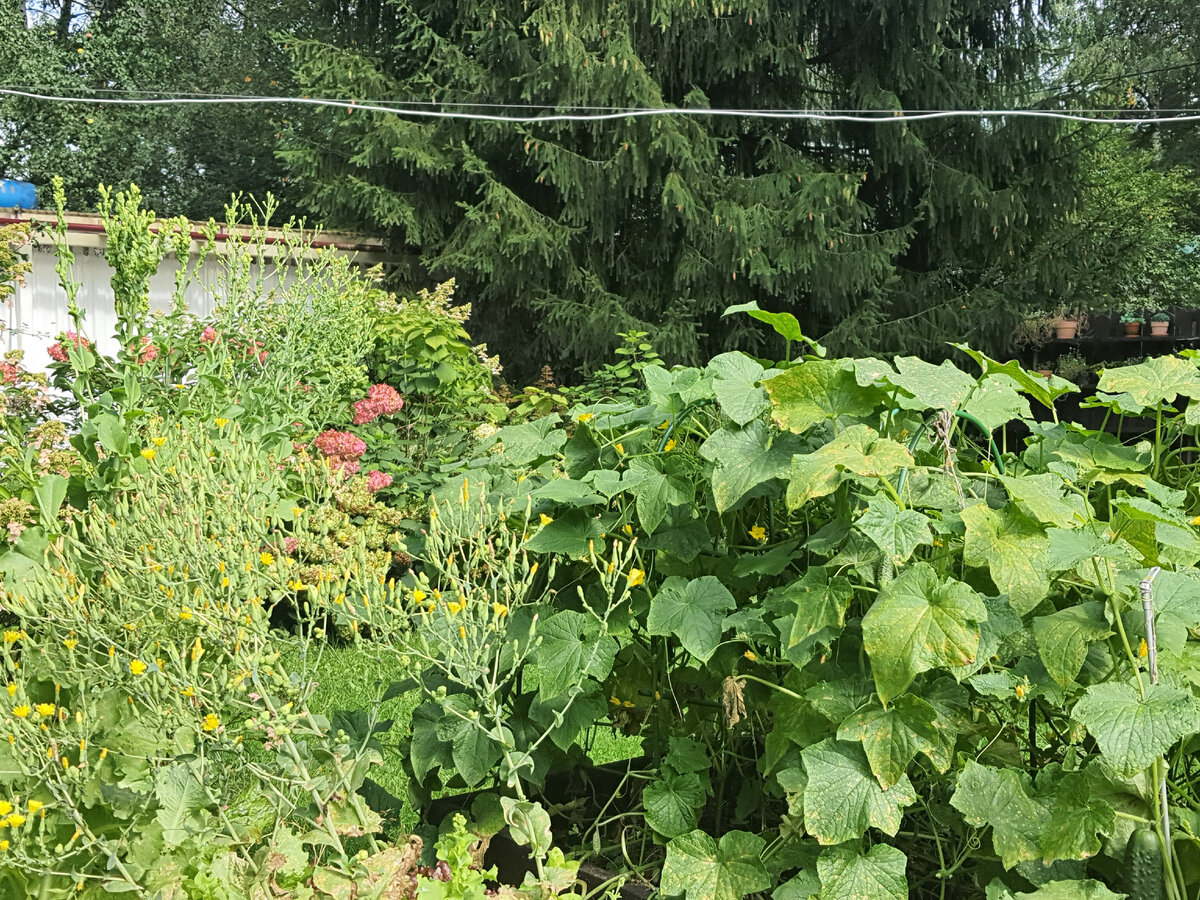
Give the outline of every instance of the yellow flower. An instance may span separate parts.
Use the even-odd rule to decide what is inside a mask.
[[[414,602],[419,603],[425,600],[427,596],[426,592],[419,589],[415,589],[412,594],[412,598]]]
[[[290,590],[297,591],[303,590],[304,586],[301,580],[297,579],[288,580],[287,585]]]
[[[181,620],[186,620],[192,618],[192,611],[186,607],[184,607],[179,610],[178,617]]]
[[[11,682],[6,685],[6,691],[9,697],[14,696],[17,690],[16,684]]]
[[[632,588],[644,583],[645,574],[644,570],[636,568],[631,568],[627,576],[628,586]]]
[[[27,805],[29,814],[35,813],[45,805],[41,801],[30,799]]]
[[[452,615],[456,614],[464,608],[464,603],[457,601],[447,602],[447,608]]]
[[[152,442],[158,447],[162,447],[167,439],[164,437],[153,437]]]
[[[460,640],[466,640],[466,631],[464,626],[459,626],[459,634]]]
[[[8,840],[0,840],[0,852],[7,851],[9,847],[10,843]]]
[[[99,753],[99,759],[104,760],[108,754],[108,750],[106,747],[102,747]]]
[[[626,536],[631,536],[633,531],[631,524],[627,523],[622,526],[621,530]]]
[[[1145,658],[1148,654],[1148,646],[1146,641],[1143,637],[1139,644],[1137,652],[1138,657]]]
[[[756,654],[748,650],[743,653],[743,657],[752,662],[757,660]]]
[[[1191,524],[1196,525],[1200,525],[1200,515],[1198,515],[1191,520]]]
[[[270,566],[275,560],[274,555],[269,552],[264,551],[259,554],[260,563],[265,566]]]
[[[152,448],[145,448],[141,450],[141,455],[144,459],[149,460],[153,460],[157,452]]]
[[[748,535],[753,539],[757,541],[763,541],[766,537],[766,531],[764,527],[760,525],[755,525],[749,530]]]
[[[5,644],[13,643],[20,639],[21,635],[21,632],[17,630],[5,630],[3,633],[3,640]]]
[[[132,659],[129,664],[129,668],[132,674],[139,675],[145,671],[147,667],[145,663],[137,659]]]
[[[671,439],[666,442],[663,448],[664,452],[669,452],[675,448],[676,444],[675,439]]]
[[[624,448],[622,443],[615,443],[615,449],[618,454],[624,454]]]
[[[543,513],[539,515],[539,522],[543,527],[549,524],[553,521],[553,518]]]
[[[78,642],[78,640],[74,638],[63,639],[63,644],[65,648],[69,650],[74,649]]]
[[[657,430],[665,430],[670,424],[669,420],[665,420],[657,426]]]
[[[215,714],[209,713],[202,719],[202,727],[204,731],[215,731],[220,725],[219,719]]]
[[[22,704],[17,706],[13,707],[12,712],[13,715],[19,718],[24,718],[28,716],[32,708],[27,704]]]
[[[299,517],[303,511],[301,507],[294,506],[290,508],[291,515],[294,517]]]
[[[229,423],[229,419],[225,418],[217,417],[213,420],[217,428],[222,428]]]
[[[41,703],[36,705],[35,709],[38,714],[43,717],[49,717],[53,715],[55,711],[55,705],[50,703]]]
[[[1015,694],[1018,699],[1023,699],[1025,695],[1026,691],[1024,684],[1017,684],[1014,689]]]
[[[620,700],[615,696],[611,696],[609,701],[611,705],[620,706]]]
[[[10,814],[5,821],[8,826],[14,828],[18,827],[26,822],[26,817],[19,813]]]
[[[636,704],[632,701],[627,700],[622,702],[622,706],[626,708],[633,708]]]
[[[13,808],[12,804],[6,800],[0,800],[0,816],[6,816],[12,812]]]
[[[508,607],[504,604],[497,601],[492,604],[492,606],[494,613],[497,617],[502,617],[506,615],[508,611]]]
[[[580,422],[585,422],[590,421],[593,417],[593,413],[582,413],[576,416],[576,420]]]

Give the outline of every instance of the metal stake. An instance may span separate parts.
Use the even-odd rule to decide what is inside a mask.
[[[1159,681],[1152,589],[1153,582],[1162,569],[1158,565],[1149,570],[1145,578],[1138,585],[1143,609],[1150,683],[1155,686]],[[1167,783],[1167,764],[1164,756],[1158,786],[1160,809],[1160,822],[1164,847],[1164,861],[1168,872],[1170,871],[1172,850],[1171,846]]]

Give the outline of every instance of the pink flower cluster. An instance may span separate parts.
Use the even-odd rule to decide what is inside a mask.
[[[142,336],[140,342],[141,346],[137,361],[140,366],[156,359],[158,355],[158,348],[151,341],[150,336]],[[131,348],[131,353],[133,352],[133,348]]]
[[[212,325],[205,327],[201,333],[198,341],[202,344],[212,344],[216,342],[217,334]]]
[[[16,383],[20,375],[20,370],[15,366],[6,362],[0,362],[0,383],[8,384],[9,383]]]
[[[364,441],[349,433],[329,429],[316,436],[313,443],[329,463],[332,468],[347,474],[355,474],[359,468],[358,458],[365,452],[366,446]]]
[[[389,486],[393,480],[392,476],[377,470],[371,470],[367,476],[367,491],[374,493]]]
[[[370,387],[366,398],[354,402],[355,416],[352,423],[356,425],[366,424],[381,416],[391,414],[401,410],[404,401],[395,389],[385,384],[375,384]]]
[[[59,362],[65,362],[68,360],[67,349],[67,343],[71,341],[76,349],[90,349],[90,343],[87,339],[79,336],[74,331],[66,331],[63,339],[47,348],[47,352],[52,359]]]
[[[298,547],[298,539],[293,536],[286,536],[282,542],[282,549],[285,554],[291,554],[295,552]]]

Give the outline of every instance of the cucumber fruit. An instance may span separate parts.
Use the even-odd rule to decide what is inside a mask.
[[[1126,848],[1126,864],[1127,892],[1131,900],[1166,900],[1162,844],[1156,831],[1147,827],[1140,827],[1132,833]]]

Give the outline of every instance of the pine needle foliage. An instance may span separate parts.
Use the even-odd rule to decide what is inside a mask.
[[[725,307],[754,299],[765,308],[794,311],[805,329],[844,351],[942,352],[946,339],[995,345],[997,320],[1054,287],[1055,272],[1028,270],[1021,251],[1074,204],[1074,150],[1070,134],[1053,121],[1001,118],[860,124],[706,116],[659,116],[526,124],[427,119],[358,111],[329,113],[311,132],[295,132],[282,155],[315,211],[339,224],[385,233],[418,258],[408,277],[455,276],[511,369],[515,357],[592,367],[607,358],[619,331],[647,330],[664,358],[684,363],[733,346],[766,352],[753,325],[720,318]],[[1047,26],[1038,4],[1024,0],[791,0],[632,0],[618,4],[556,0],[391,0],[392,25],[372,44],[295,41],[291,48],[299,82],[311,95],[432,103],[438,109],[518,113],[532,105],[556,108],[940,109],[1020,106],[1037,86],[1040,42]]]

